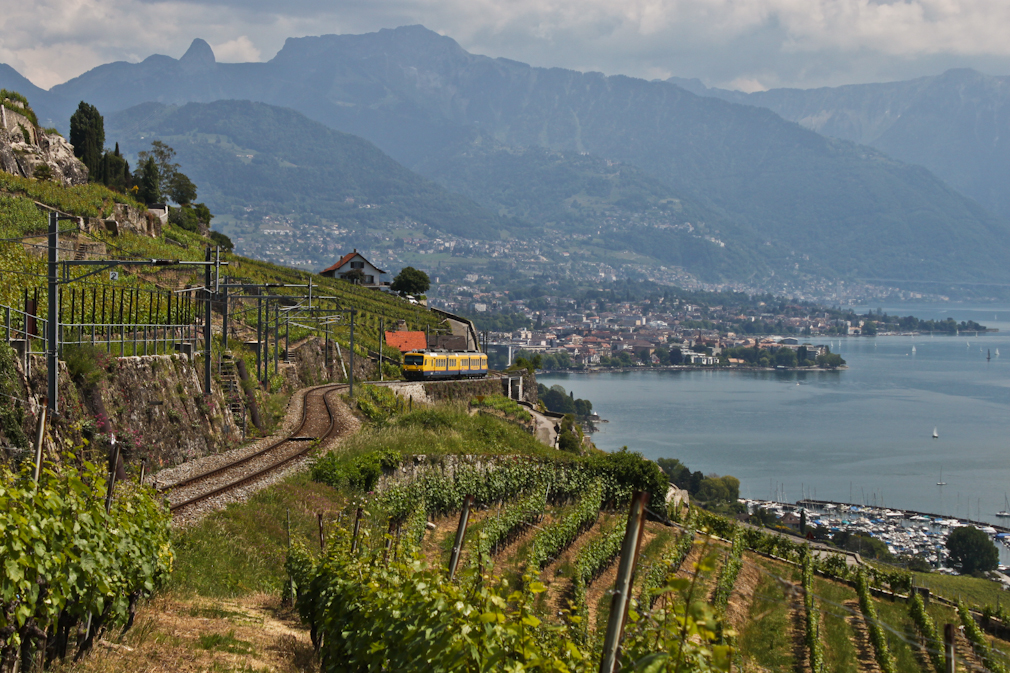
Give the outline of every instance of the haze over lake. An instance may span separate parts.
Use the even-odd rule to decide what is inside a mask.
[[[903,337],[811,338],[811,343],[828,343],[848,361],[849,370],[829,372],[652,371],[541,376],[537,380],[548,386],[556,383],[593,402],[594,410],[607,420],[592,437],[597,446],[610,452],[626,445],[650,458],[676,457],[695,470],[738,476],[743,497],[797,500],[804,494],[821,498],[928,511],[949,515],[1001,522],[994,514],[1004,508],[1004,494],[1010,490],[1010,306],[883,306],[887,313],[932,318],[970,319],[1002,331],[996,334]],[[947,486],[937,486],[941,472]],[[930,437],[936,426],[940,439]]]

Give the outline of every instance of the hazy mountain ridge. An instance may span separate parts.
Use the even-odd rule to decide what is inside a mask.
[[[258,220],[221,227],[229,235],[255,234],[264,216],[296,214],[306,231],[316,231],[318,239],[305,249],[305,256],[324,261],[335,252],[327,242],[326,225],[358,230],[402,220],[473,238],[497,238],[504,221],[467,198],[446,191],[443,187],[406,169],[364,139],[325,127],[293,110],[246,101],[219,101],[207,104],[190,103],[180,107],[147,102],[106,118],[107,136],[118,138],[124,151],[131,154],[148,147],[152,139],[161,138],[177,151],[177,160],[200,187],[200,197],[216,212],[242,222],[250,218]]]
[[[1010,181],[1010,77],[993,77],[968,69],[955,69],[936,76],[898,82],[813,89],[777,89],[749,94],[706,87],[696,80],[670,79],[675,83],[689,87],[696,93],[736,103],[765,107],[788,119],[825,135],[870,145],[902,161],[924,166],[957,189],[1001,217],[1010,217],[1010,196],[1005,187]]]
[[[292,107],[327,126],[364,137],[406,165],[427,172],[480,135],[506,147],[534,147],[592,155],[636,166],[719,223],[720,239],[744,244],[750,253],[725,266],[683,249],[673,255],[703,277],[753,278],[768,269],[782,276],[877,277],[955,281],[1007,280],[1008,226],[924,170],[898,162],[871,148],[827,138],[764,109],[696,95],[670,83],[530,66],[514,61],[469,54],[454,41],[416,25],[364,35],[293,38],[267,63],[218,64],[206,44],[198,40],[182,59],[154,56],[139,64],[107,64],[52,89],[51,95],[64,101],[86,99],[106,113],[154,98],[167,103],[239,97]],[[429,175],[487,205],[498,197],[464,172]],[[676,246],[680,243],[659,238],[646,243]]]

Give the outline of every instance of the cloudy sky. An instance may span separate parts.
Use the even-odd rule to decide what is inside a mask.
[[[9,0],[0,18],[0,59],[45,89],[103,63],[116,60],[138,61],[156,52],[179,58],[195,36],[210,42],[220,62],[270,60],[288,37],[334,33],[358,33],[417,23],[454,38],[470,52],[506,57],[540,66],[556,66],[652,78],[672,76],[697,77],[709,85],[750,90],[783,86],[808,87],[901,79],[937,73],[952,67],[973,67],[994,76],[1010,74],[1010,5],[1006,0],[210,0],[185,2],[170,0]]]

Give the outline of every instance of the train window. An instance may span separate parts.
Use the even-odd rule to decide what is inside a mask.
[[[406,365],[424,365],[424,357],[421,355],[406,355],[404,358]]]

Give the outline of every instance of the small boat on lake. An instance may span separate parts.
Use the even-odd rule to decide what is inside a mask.
[[[933,439],[938,439],[938,434],[937,427],[934,427],[934,429],[932,435]],[[941,477],[942,475],[942,467],[941,469]]]
[[[942,468],[941,466],[940,474],[940,478],[936,485],[941,486],[947,485],[945,481],[943,481],[942,472]],[[934,431],[934,438],[935,440],[938,436],[935,430]]]
[[[1010,500],[1009,502],[1006,492],[1005,494],[1005,504],[1004,509],[996,513],[996,517],[1006,518],[1010,518]]]

